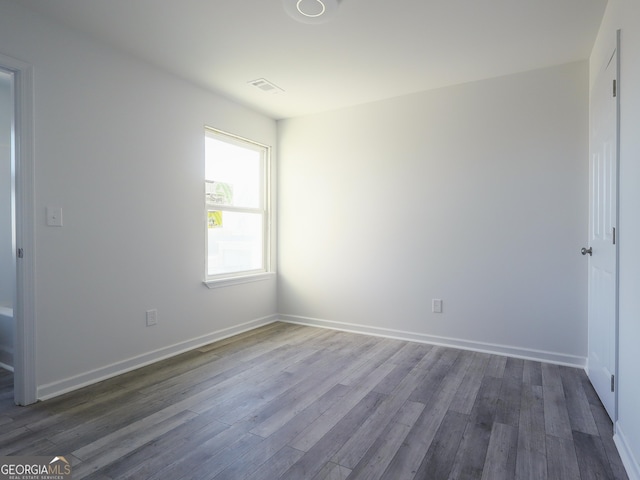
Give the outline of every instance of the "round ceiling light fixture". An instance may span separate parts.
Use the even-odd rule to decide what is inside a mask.
[[[325,23],[335,16],[338,8],[339,0],[283,0],[284,7],[286,11],[291,17],[300,22],[310,24],[314,24]]]

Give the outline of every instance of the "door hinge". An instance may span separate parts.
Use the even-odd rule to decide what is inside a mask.
[[[617,97],[617,81],[615,78],[613,81],[613,97]]]
[[[613,227],[612,230],[612,237],[613,245],[616,245],[616,227]]]
[[[24,257],[24,253],[22,248],[18,248],[17,251],[17,258],[23,259],[22,258]]]
[[[615,377],[612,373],[611,378],[611,392],[614,392],[615,390]]]

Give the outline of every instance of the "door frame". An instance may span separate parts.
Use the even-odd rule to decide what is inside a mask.
[[[620,287],[619,283],[620,275],[620,255],[621,241],[624,234],[621,235],[620,214],[620,176],[621,114],[621,63],[622,59],[621,52],[621,29],[616,30],[616,131],[616,211],[615,211],[617,231],[617,247],[615,253],[616,274],[615,281],[615,294],[614,343],[615,349],[614,394],[614,407],[615,411],[613,420],[614,428],[618,418],[618,414],[619,370],[619,309]]]
[[[33,146],[33,73],[31,65],[0,53],[0,67],[13,75],[14,120],[13,125],[13,154],[15,173],[15,202],[16,274],[16,301],[14,307],[15,334],[14,339],[14,400],[17,405],[27,405],[37,402],[35,329],[36,331],[35,286],[35,200]]]

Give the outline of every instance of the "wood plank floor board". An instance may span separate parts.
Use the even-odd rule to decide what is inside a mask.
[[[518,358],[508,357],[506,362],[504,374],[503,378],[513,378],[522,381],[524,377],[523,378],[524,364],[524,360]]]
[[[212,410],[217,411],[220,416],[219,421],[231,424],[246,416],[258,407],[268,403],[288,390],[303,381],[304,377],[300,375],[296,376],[288,372],[284,371],[274,376],[268,376],[264,381],[257,384],[248,386],[246,392],[240,388],[218,398],[214,404],[207,403],[199,407],[195,407],[194,411],[201,413]]]
[[[591,435],[578,431],[574,431],[573,439],[582,480],[594,480],[604,478],[613,478],[613,473],[601,440],[599,436]]]
[[[241,361],[229,358],[218,358],[208,363],[198,367],[177,377],[173,377],[158,383],[140,391],[144,395],[148,396],[162,392],[162,396],[181,395],[201,391],[224,381],[241,376],[244,384],[249,378],[255,378],[270,372],[277,372],[285,365],[290,365],[293,361],[305,358],[312,352],[301,351],[295,347],[287,345],[283,345],[277,348],[267,351],[256,357]]]
[[[542,370],[541,363],[529,360],[524,360],[523,373],[523,380],[525,384],[533,385],[542,386]]]
[[[402,346],[399,341],[385,341],[381,351],[369,352],[369,361],[368,361],[358,369],[341,380],[341,384],[349,386],[356,385],[369,375],[383,363],[392,364],[391,359],[398,351]]]
[[[398,351],[393,356],[389,358],[389,362],[396,365],[413,366],[419,362],[430,350],[434,348],[432,345],[419,343],[407,342],[402,342]]]
[[[560,373],[562,380],[570,422],[572,430],[576,430],[591,435],[597,435],[599,434],[591,409],[591,405],[583,387],[583,382],[569,369],[561,368]]]
[[[542,364],[544,413],[545,431],[549,435],[570,440],[572,439],[572,430],[568,412],[565,393],[558,367],[554,365]]]
[[[495,422],[518,428],[519,423],[521,403],[522,389],[523,384],[522,381],[511,376],[505,376],[502,380],[498,397],[495,416]]]
[[[250,452],[240,459],[240,465],[232,465],[236,478],[242,478],[258,468],[271,462],[271,457],[295,439],[311,424],[326,411],[336,405],[342,405],[342,399],[353,388],[338,384],[298,414],[278,430],[265,439]],[[223,477],[226,473],[223,471],[219,477]],[[305,452],[295,450],[301,454]]]
[[[131,402],[132,393],[128,390],[117,388],[110,391],[96,393],[92,401],[91,396],[87,396],[86,400],[80,403],[73,401],[69,402],[66,408],[60,408],[58,412],[55,408],[51,411],[56,413],[47,416],[43,415],[39,420],[31,421],[25,425],[32,430],[45,430],[52,432],[54,428],[63,431],[76,422],[75,418],[82,415],[86,418],[93,418],[98,415],[110,410],[113,405],[120,405]],[[65,397],[73,398],[72,394],[66,394]]]
[[[24,427],[11,430],[4,434],[0,435],[0,456],[4,456],[17,455],[21,452],[28,451],[42,439],[42,435],[37,432],[32,431]]]
[[[495,355],[492,355],[488,363],[485,373],[485,375],[499,378],[503,378],[506,366],[507,357]]]
[[[512,480],[515,476],[516,464],[518,431],[517,427],[496,422],[493,424],[481,478],[481,480]]]
[[[112,433],[149,415],[157,415],[157,411],[168,409],[170,413],[184,404],[185,400],[176,402],[171,396],[165,392],[155,400],[149,401],[146,396],[136,395],[135,391],[130,395],[129,402],[116,407],[112,407],[109,415],[104,415],[92,418],[90,421],[65,430],[51,437],[52,441],[70,449],[74,450],[74,443],[88,443],[98,438]],[[204,381],[198,382],[196,386],[188,384],[190,388],[181,387],[178,391],[178,398],[186,397],[185,392],[189,392],[186,408],[192,407],[197,403],[197,399],[205,399],[210,400],[215,398],[215,394],[227,394],[230,388],[243,382],[252,377],[260,374],[260,369],[266,368],[272,364],[264,358],[257,370],[250,370],[251,361],[228,370],[224,374],[215,376]],[[273,361],[277,362],[281,355],[290,358],[290,352],[278,352]],[[58,423],[57,428],[63,427]],[[137,405],[137,409],[130,407]]]
[[[375,438],[374,442],[352,471],[349,480],[378,480],[385,471],[407,436],[413,425],[424,409],[424,404],[407,401],[401,408],[396,415],[381,434]]]
[[[561,438],[551,435],[547,435],[546,439],[547,457],[547,475],[548,480],[580,480],[581,476],[578,464],[574,443],[572,439]]]
[[[216,451],[197,462],[190,461],[188,469],[181,471],[182,475],[169,478],[174,478],[182,480],[190,480],[195,478],[205,480],[212,480],[222,471],[242,457],[262,441],[260,437],[250,434],[246,434],[238,441],[226,447],[219,451]],[[157,480],[167,477],[164,475],[152,479]]]
[[[156,422],[150,422],[144,427],[133,425],[102,438],[71,453],[82,462],[74,472],[79,477],[96,471],[109,465],[161,435],[174,429],[185,422],[195,417],[197,414],[187,411],[181,411],[172,417]]]
[[[48,440],[44,439],[39,439],[34,442],[24,446],[12,452],[11,456],[18,456],[41,455],[46,455],[55,448],[54,444]]]
[[[282,345],[286,343],[292,338],[296,337],[303,327],[297,326],[288,327],[277,322],[262,327],[237,334],[198,348],[197,351],[204,353],[215,351],[219,355],[229,356],[243,351],[243,357],[247,359],[253,357],[247,349],[258,347],[262,351],[261,346],[265,346],[271,339],[275,339],[278,344]]]
[[[441,424],[422,461],[415,474],[415,478],[420,479],[433,479],[433,480],[449,478],[453,468],[457,453],[466,454],[459,448],[469,421],[469,416],[450,410],[445,415]]]
[[[378,393],[387,394],[391,394],[408,374],[415,368],[415,365],[395,365],[391,371],[376,385],[375,389]]]
[[[572,439],[572,433],[568,411],[566,407],[566,401],[563,389],[550,387],[543,389],[543,395],[545,418],[545,429],[547,434],[562,438],[568,439]]]
[[[304,453],[287,446],[286,446],[281,449],[266,462],[254,469],[251,475],[239,477],[237,478],[245,478],[245,480],[254,480],[277,479],[281,477],[283,473],[287,471],[291,466],[297,462]]]
[[[89,475],[85,477],[84,476],[85,480],[114,480],[114,479],[100,472],[96,472],[94,473]]]
[[[548,364],[541,364],[542,382],[542,386],[545,388],[553,388],[559,390],[563,388],[562,378],[560,374],[560,368],[558,365]]]
[[[341,465],[335,464],[330,462],[326,464],[323,468],[314,478],[314,480],[345,480],[350,476],[351,470]]]
[[[461,480],[472,480],[481,478],[487,453],[491,435],[491,430],[487,424],[468,422],[465,429],[458,453],[453,462],[453,467],[450,477]]]
[[[370,355],[376,353],[385,354],[389,353],[383,342],[376,342],[353,349],[349,352],[344,352],[344,355],[338,355],[337,350],[327,356],[328,361],[324,363],[322,371],[317,368],[308,375],[306,380],[302,382],[298,390],[290,389],[281,397],[276,398],[271,404],[271,409],[262,413],[263,418],[260,424],[254,429],[252,433],[265,437],[271,434],[309,405],[343,379],[359,369],[364,364],[370,360]],[[384,364],[377,368],[388,373],[392,369],[392,365]],[[295,399],[295,408],[291,408],[291,403]],[[369,355],[363,355],[367,350]]]
[[[313,478],[338,451],[348,439],[353,431],[364,421],[370,411],[374,410],[385,396],[371,390],[354,408],[353,407],[340,423],[336,425],[325,435],[290,468],[281,476],[281,480],[299,480],[305,478]]]
[[[628,480],[614,443],[612,424],[583,370],[489,354],[276,322],[28,407],[16,407],[12,402],[12,374],[0,371],[0,455],[66,455],[74,465],[74,479],[105,480],[242,480],[376,480],[463,479],[596,479]]]
[[[288,357],[292,364],[284,367],[281,371],[276,370],[269,375],[264,373],[248,386],[243,382],[238,389],[228,392],[216,399],[214,404],[203,404],[202,409],[213,408],[220,411],[220,420],[227,423],[233,423],[247,415],[253,410],[287,394],[287,392],[295,388],[305,381],[309,382],[309,371],[326,371],[327,356],[323,351],[317,351],[301,359],[294,356]],[[194,411],[202,412],[201,408]],[[277,403],[282,403],[279,399]]]
[[[200,415],[186,422],[182,425],[159,436],[152,441],[130,452],[102,469],[104,474],[117,480],[134,480],[138,478],[146,478],[156,471],[166,467],[173,462],[175,457],[180,458],[192,451],[194,443],[199,445],[216,436],[230,427],[204,415]],[[170,451],[173,455],[166,455]]]
[[[542,387],[534,384],[524,383],[522,392],[521,412],[518,431],[517,459],[516,464],[516,480],[546,480],[547,476],[546,443],[546,434],[544,430],[544,408]],[[527,363],[525,360],[525,371]]]
[[[279,354],[275,357],[261,359],[255,366],[245,365],[243,369],[235,370],[231,373],[226,373],[221,382],[207,382],[207,395],[204,397],[208,400],[190,408],[194,411],[201,413],[211,408],[219,408],[227,401],[235,397],[242,396],[244,392],[250,396],[252,391],[258,391],[262,394],[265,394],[264,386],[270,389],[277,390],[281,387],[285,390],[293,388],[296,384],[306,379],[303,372],[297,375],[291,372],[290,366],[303,362],[314,369],[322,362],[326,362],[326,355],[311,353],[304,351],[299,354],[288,352],[283,357]],[[181,390],[178,399],[187,395],[187,391]],[[202,393],[202,388],[189,391],[190,395],[195,392]],[[273,377],[278,375],[281,377],[275,381]],[[281,381],[280,385],[275,385],[277,380]],[[230,416],[233,412],[226,411]]]
[[[468,479],[481,478],[497,410],[500,391],[503,379],[487,375],[483,379],[462,438],[461,445],[452,470],[451,477],[459,479]]]
[[[600,406],[601,402],[596,392],[587,375],[585,375],[580,378],[580,384],[582,385],[582,389],[589,403],[598,407]],[[562,376],[563,370],[572,370],[568,367],[560,366],[559,369]]]
[[[387,479],[412,478],[422,462],[445,416],[458,389],[463,382],[467,369],[461,368],[464,364],[460,362],[457,369],[452,368],[450,375],[441,380],[438,386],[434,386],[435,394],[428,398],[425,408],[412,427],[403,443],[381,477]]]
[[[352,387],[348,393],[343,396],[340,403],[336,405],[331,409],[326,411],[319,417],[297,437],[290,444],[292,447],[306,452],[313,446],[349,413],[359,403],[373,390],[379,380],[384,374],[394,367],[389,364],[382,364],[375,370],[364,380],[362,384],[356,387]],[[377,406],[376,410],[370,414],[367,420],[386,403],[389,397],[385,395],[381,404]]]
[[[192,407],[203,401],[209,401],[209,396],[223,388],[217,385],[178,401],[169,400],[159,396],[156,400],[150,402],[147,398],[132,392],[129,402],[114,406],[110,409],[104,410],[93,418],[83,415],[78,419],[83,420],[73,427],[61,432],[59,427],[54,427],[55,434],[47,438],[69,451],[73,451],[95,441],[114,434],[118,431],[135,423],[142,425],[150,421],[160,421],[178,412]]]
[[[180,457],[172,457],[173,461],[152,473],[145,479],[152,480],[191,478],[196,479],[204,478],[213,472],[218,473],[223,470],[230,464],[260,443],[262,439],[249,433],[251,424],[241,423],[232,426],[198,445],[198,448],[193,448]]]
[[[461,386],[456,393],[452,401],[451,409],[464,414],[470,414],[484,377],[484,373],[488,364],[490,357],[488,354],[480,353],[472,353],[472,362],[466,374]]]
[[[456,357],[445,358],[444,355],[430,371],[424,371],[428,363],[426,354],[400,382],[396,388],[385,398],[376,411],[372,412],[362,425],[354,432],[351,437],[334,458],[335,463],[351,468],[355,467],[378,436],[409,398],[415,394],[417,385],[431,385],[436,382],[435,378],[427,380],[429,373],[436,371],[438,367],[447,365],[450,369],[451,363]]]
[[[267,339],[269,334],[274,331],[286,332],[289,334],[296,334],[294,333],[303,327],[291,325],[291,328],[287,328],[281,323],[275,322],[256,329],[249,330],[213,342],[202,346],[195,349],[196,352],[206,353],[214,349],[221,349],[221,348],[231,344],[238,344],[256,336],[260,336],[262,340]]]
[[[430,352],[437,352],[437,358],[432,365],[425,365],[423,373],[416,383],[411,394],[409,399],[415,402],[428,403],[428,399],[434,395],[438,385],[442,382],[447,375],[451,367],[462,352],[442,347],[437,347]],[[429,358],[428,354],[425,358]]]
[[[347,375],[361,366],[355,355],[344,358],[342,363],[337,362],[326,366],[325,370],[319,375],[311,374],[305,380],[295,387],[288,390],[282,395],[273,400],[270,404],[270,408],[261,412],[260,423],[251,432],[266,438],[315,401],[318,397],[329,391],[340,379],[343,375]],[[366,387],[355,390],[355,396],[371,389]],[[389,365],[380,365],[379,369],[387,372],[393,367]],[[291,408],[293,402],[295,407]]]
[[[619,478],[624,480],[628,479],[626,472],[622,463],[615,444],[613,440],[613,427],[612,422],[605,410],[603,409],[601,404],[591,403],[591,410],[599,432],[599,436],[601,440],[610,465],[615,478]],[[588,386],[592,388],[590,384]]]
[[[489,432],[492,427],[496,417],[502,384],[502,379],[489,376],[485,376],[482,382],[473,407],[470,414],[470,422],[485,426]]]
[[[285,472],[305,454],[305,453],[290,447],[286,446],[281,449],[266,462],[255,469],[251,475],[238,477],[247,480],[264,480],[268,478],[280,478],[284,472]]]

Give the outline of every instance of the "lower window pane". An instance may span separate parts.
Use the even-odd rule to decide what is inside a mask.
[[[221,211],[208,211],[208,275],[224,274],[264,269],[262,237],[263,227],[262,214]]]

